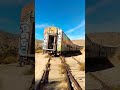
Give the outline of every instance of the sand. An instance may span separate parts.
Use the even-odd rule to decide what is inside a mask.
[[[0,66],[0,90],[28,90],[29,86],[30,87],[32,79],[33,76],[31,75],[25,75],[22,73],[26,70],[30,69],[30,66],[19,67],[15,67],[17,66],[16,62],[15,64],[1,65]]]
[[[65,59],[67,64],[68,64],[71,70],[72,75],[73,75],[83,90],[85,90],[85,71],[81,71],[79,67],[80,67],[80,66],[76,60],[75,60],[71,57],[66,57]],[[73,57],[76,58],[78,61],[85,62],[84,54],[76,56]]]
[[[46,65],[48,61],[48,58],[45,58],[46,54],[43,55],[42,53],[36,53],[35,56],[35,83],[37,84],[40,80],[42,77],[44,71],[42,70],[44,70]]]

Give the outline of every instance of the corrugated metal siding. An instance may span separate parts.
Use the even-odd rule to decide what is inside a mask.
[[[72,43],[65,33],[63,32],[62,31],[63,36],[62,34],[62,47],[61,51],[69,51],[69,47],[67,46],[72,45]]]

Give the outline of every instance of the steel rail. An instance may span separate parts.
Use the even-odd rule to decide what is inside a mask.
[[[69,77],[68,78],[68,73],[65,65],[65,60],[64,62],[63,57],[61,57],[61,61],[63,65],[63,66],[65,69],[65,73],[67,76],[66,78],[68,82],[67,83],[68,87],[67,90],[73,90],[72,83]]]
[[[37,84],[36,86],[35,84],[35,90],[42,90],[42,89],[47,82],[48,84],[48,79],[50,68],[49,70],[50,66],[50,62],[51,58],[49,58],[48,63],[47,61],[46,67],[44,71],[41,79]]]
[[[72,58],[76,61],[77,61],[78,64],[81,64],[81,62],[77,60],[77,59],[72,56]]]
[[[66,58],[62,57],[62,63],[64,63],[64,66],[67,72],[67,74],[69,78],[70,82],[69,80],[69,83],[74,85],[74,87],[71,86],[73,85],[69,85],[69,87],[74,88],[77,90],[82,90],[81,86],[80,86],[72,74],[68,65],[66,64],[65,59]],[[72,90],[74,89],[69,89]]]

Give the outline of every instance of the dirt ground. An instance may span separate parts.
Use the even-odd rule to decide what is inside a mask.
[[[59,57],[53,57],[51,61],[50,62],[51,65],[50,68],[51,69],[49,75],[49,82],[46,87],[45,90],[67,90],[65,89],[60,89],[67,86],[64,85],[67,83],[62,83],[64,80],[64,76],[65,75],[61,74],[61,67],[60,69],[61,62]],[[41,78],[43,73],[44,68],[45,70],[45,65],[46,65],[48,61],[48,57],[46,58],[44,58],[48,55],[40,53],[36,53],[35,56],[35,77],[36,85]],[[84,90],[85,90],[85,71],[81,71],[79,70],[79,66],[75,60],[71,57],[67,57],[67,62],[70,62],[67,64],[73,65],[73,67],[77,66],[77,70],[78,68],[77,72],[74,72],[74,77],[75,75],[77,80],[80,84],[80,85],[83,89]],[[83,50],[81,55],[75,56],[73,57],[75,58],[79,61],[83,63],[85,62],[85,55],[84,50]]]
[[[120,47],[116,50],[115,55],[111,56],[113,57],[108,57],[111,63],[115,66],[116,66],[120,65]]]
[[[92,72],[90,75],[89,71],[87,74],[86,72],[86,82],[87,80],[86,86],[86,90],[92,89],[92,90],[96,89],[95,90],[97,89],[102,90],[104,89],[109,90],[120,90],[120,80],[119,75],[120,77],[120,71],[119,73],[120,69],[120,65],[118,66],[104,70],[95,72]]]
[[[61,60],[57,57],[56,57],[52,58],[52,60],[50,62],[51,65],[50,68],[51,69],[49,73],[49,82],[48,80],[49,83],[45,86],[45,90],[67,90],[65,89],[66,85],[65,87],[66,83],[62,81],[64,81],[64,74],[61,73],[61,69],[60,64],[61,66]]]
[[[35,56],[35,83],[37,84],[40,79],[41,79],[43,72],[44,68],[45,70],[45,65],[47,64],[48,60],[48,58],[45,58],[46,54],[43,55],[42,53],[36,53]]]
[[[64,77],[60,75],[60,66],[59,68],[60,63],[61,63],[59,58],[54,59],[56,58],[52,58],[52,60],[50,60],[50,65],[51,63],[50,67],[51,71],[50,69],[49,78],[49,83],[45,86],[45,90],[57,90],[54,88],[57,88],[55,87],[60,88],[58,85],[61,81],[63,78]],[[36,86],[41,78],[42,78],[43,72],[45,69],[45,67],[47,63],[49,58],[47,57],[48,55],[47,54],[37,53],[35,55],[36,59],[35,57],[35,80]],[[59,90],[61,89],[57,89]]]
[[[80,67],[81,65],[77,61],[79,61],[81,63],[85,64],[85,52],[84,52],[84,49],[81,52],[82,54],[81,55],[73,56],[73,58],[72,57],[67,57],[65,58],[66,59],[66,62],[70,66],[70,68],[73,75],[74,75],[75,78],[83,90],[85,90],[85,71],[84,70],[83,71],[82,70],[80,70]],[[76,60],[78,60],[76,61]],[[75,59],[74,59],[75,58]]]
[[[2,65],[0,65],[0,90],[28,90],[29,86],[30,88],[32,77],[32,75],[26,75],[22,74],[25,73],[23,72],[30,69],[30,66],[19,67],[15,67],[19,64],[15,63],[14,64]]]
[[[120,49],[118,49],[115,54],[114,56],[110,57],[108,57],[110,61],[114,66],[114,67],[99,71],[93,72],[89,73],[91,72],[86,73],[86,82],[87,80],[86,86],[86,90],[91,90],[89,89],[94,90],[94,89],[101,90],[120,90],[120,77],[119,79],[120,73],[120,57],[119,59],[120,53]]]

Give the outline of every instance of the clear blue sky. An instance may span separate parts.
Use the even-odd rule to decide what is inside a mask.
[[[1,30],[12,33],[18,33],[16,34],[20,33],[20,17],[22,8],[27,4],[28,4],[33,0],[0,0],[0,30]]]
[[[86,0],[86,2],[84,2],[84,0],[35,0],[36,2],[35,13],[36,11],[36,26],[37,24],[36,32],[39,32],[36,34],[36,38],[42,39],[43,37],[43,29],[45,26],[54,25],[62,28],[65,32],[68,35],[72,38],[75,39],[83,37],[84,33],[84,27],[80,25],[84,20],[85,16],[84,11],[85,13],[85,5],[86,7],[86,12],[87,10],[86,16],[87,14],[86,21],[86,31],[88,32],[99,31],[103,32],[104,31],[113,31],[117,32],[120,31],[120,13],[119,6],[120,0]],[[4,30],[5,31],[14,33],[18,33],[20,32],[19,27],[20,29],[20,16],[22,7],[27,4],[33,0],[0,0],[0,13],[1,11],[0,18],[0,30]],[[69,33],[66,32],[69,31]],[[71,30],[71,34],[70,32]]]
[[[86,19],[85,17],[86,21],[86,33],[89,32],[120,32],[120,8],[119,10],[120,6],[120,0],[86,0]]]
[[[43,39],[43,33],[44,29],[46,26],[50,26],[53,25],[58,27],[62,29],[67,35],[70,39],[84,39],[85,35],[85,0],[36,0],[35,3],[35,25],[36,23],[35,30],[35,38],[41,40]]]

